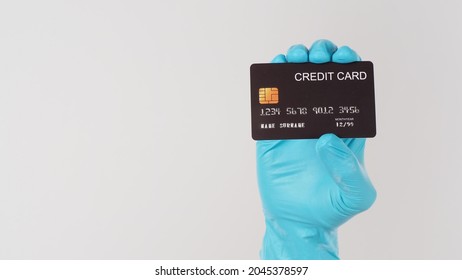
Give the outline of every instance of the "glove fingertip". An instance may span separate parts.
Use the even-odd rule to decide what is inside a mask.
[[[287,53],[286,57],[288,62],[293,63],[301,63],[308,62],[308,58],[309,52],[305,45],[301,44],[297,44],[292,46],[291,46],[287,52]]]
[[[326,149],[331,148],[331,147],[341,145],[339,144],[343,143],[340,138],[338,138],[335,134],[329,133],[321,136],[318,140],[316,144],[316,149],[318,153],[321,152]]]
[[[345,178],[351,178],[361,174],[361,168],[357,158],[347,145],[339,138],[333,134],[325,134],[320,137],[317,143],[316,148],[318,155],[325,165],[328,171],[329,171],[336,182],[339,183]]]
[[[332,57],[332,61],[336,63],[349,63],[357,61],[360,61],[360,58],[358,54],[348,46],[343,46],[339,48],[338,48],[336,52],[334,53]]]
[[[322,39],[314,42],[311,47],[309,51],[309,61],[313,63],[323,63],[330,62],[332,57],[332,54],[337,50],[337,46],[330,41],[328,40]]]
[[[271,62],[272,63],[287,63],[287,60],[284,54],[278,54],[276,57],[275,56]]]

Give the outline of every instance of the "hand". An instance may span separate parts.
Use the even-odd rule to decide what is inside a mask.
[[[259,187],[265,218],[266,230],[260,255],[262,259],[338,259],[337,228],[355,215],[368,209],[375,202],[376,192],[366,173],[363,160],[365,139],[356,138],[350,139],[341,139],[333,134],[326,134],[318,139],[294,140],[275,140],[257,141],[257,171]],[[338,48],[329,40],[319,40],[314,42],[309,51],[302,45],[294,45],[288,51],[286,56],[280,54],[273,59],[272,63],[300,63],[304,62],[321,63],[331,62],[348,63],[361,60],[353,50],[346,46]]]

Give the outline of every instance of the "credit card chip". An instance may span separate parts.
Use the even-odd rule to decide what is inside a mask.
[[[278,88],[259,88],[259,103],[262,104],[278,104],[279,101]]]

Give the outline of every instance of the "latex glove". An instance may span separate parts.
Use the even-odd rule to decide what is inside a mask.
[[[376,192],[364,168],[363,160],[365,139],[341,139],[333,134],[326,134],[318,139],[296,140],[273,140],[257,141],[257,168],[259,188],[265,217],[266,230],[260,255],[262,259],[338,259],[337,228],[355,215],[369,208],[375,200]],[[338,63],[348,63],[361,60],[353,50],[346,46],[338,48],[329,40],[320,40],[313,43],[309,51],[302,45],[294,45],[288,51],[286,56],[280,54],[273,59],[272,63],[297,63],[304,62],[323,63],[332,61]]]

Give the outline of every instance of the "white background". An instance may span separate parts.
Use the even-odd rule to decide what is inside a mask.
[[[461,1],[101,1],[48,1],[0,1],[0,258],[5,259],[145,259],[257,259],[264,227],[255,174],[255,144],[250,135],[249,65],[256,62],[267,62],[296,42],[309,45],[316,39],[327,38],[339,45],[347,45],[375,64],[378,135],[367,143],[366,166],[378,192],[378,198],[372,209],[354,218],[339,230],[340,256],[346,259],[462,259],[462,202],[461,170],[462,160],[460,112],[462,107]]]

